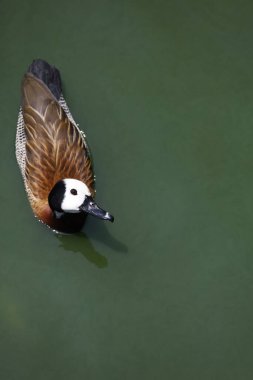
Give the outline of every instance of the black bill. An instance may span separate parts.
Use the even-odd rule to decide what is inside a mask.
[[[95,217],[112,222],[114,221],[114,217],[106,211],[100,208],[95,202],[92,197],[86,197],[86,198],[83,204],[80,206],[80,210],[81,210]]]

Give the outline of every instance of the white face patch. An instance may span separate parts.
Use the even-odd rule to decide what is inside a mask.
[[[62,211],[72,213],[76,213],[80,212],[80,207],[83,203],[84,202],[86,197],[91,195],[91,194],[87,186],[82,182],[78,180],[74,179],[64,179],[63,181],[65,185],[66,189],[63,200],[61,205]]]

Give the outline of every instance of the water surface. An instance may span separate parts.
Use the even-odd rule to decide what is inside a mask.
[[[196,0],[170,1],[64,1],[25,2],[1,0],[0,9],[1,78],[0,97],[0,127],[1,131],[0,168],[1,175],[0,198],[1,204],[0,231],[0,377],[5,380],[65,380],[171,379],[176,380],[217,379],[244,380],[252,378],[253,258],[252,218],[253,58],[252,2]],[[15,133],[20,94],[20,80],[33,58],[42,58],[57,66],[62,74],[65,97],[76,120],[87,135],[94,159],[97,182],[97,201],[115,215],[115,224],[108,224],[90,218],[81,234],[70,236],[56,236],[34,219],[27,201],[14,153]]]

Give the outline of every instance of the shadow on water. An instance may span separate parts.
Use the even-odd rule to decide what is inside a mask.
[[[110,233],[107,228],[107,223],[105,222],[99,222],[94,218],[90,218],[86,226],[86,232],[89,237],[96,241],[105,245],[110,248],[110,249],[119,253],[127,253],[128,249],[126,245],[118,240],[110,234]]]
[[[89,261],[99,268],[104,268],[108,266],[108,259],[104,256],[96,251],[93,246],[89,238],[93,239],[105,245],[114,251],[121,253],[127,253],[128,251],[127,246],[123,243],[113,237],[109,232],[105,224],[106,223],[99,223],[95,220],[90,220],[87,227],[86,235],[83,231],[75,234],[65,235],[55,235],[59,241],[61,246],[64,250],[69,251],[75,253],[80,253]]]

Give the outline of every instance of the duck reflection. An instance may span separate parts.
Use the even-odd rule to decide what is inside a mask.
[[[60,247],[67,251],[75,253],[81,253],[87,260],[93,264],[98,268],[105,268],[108,266],[108,262],[107,258],[96,251],[87,237],[84,233],[81,232],[76,234],[70,235],[65,235],[55,234],[56,238],[60,241]]]
[[[57,234],[55,236],[59,241],[61,246],[64,250],[69,251],[75,253],[80,253],[90,262],[99,268],[104,268],[108,266],[108,260],[105,256],[100,253],[96,251],[89,239],[90,238],[103,244],[108,247],[113,251],[120,253],[127,253],[128,249],[126,245],[115,238],[111,235],[104,223],[97,223],[96,220],[90,218],[86,223],[85,230],[86,233],[82,232],[74,234],[67,235]]]

